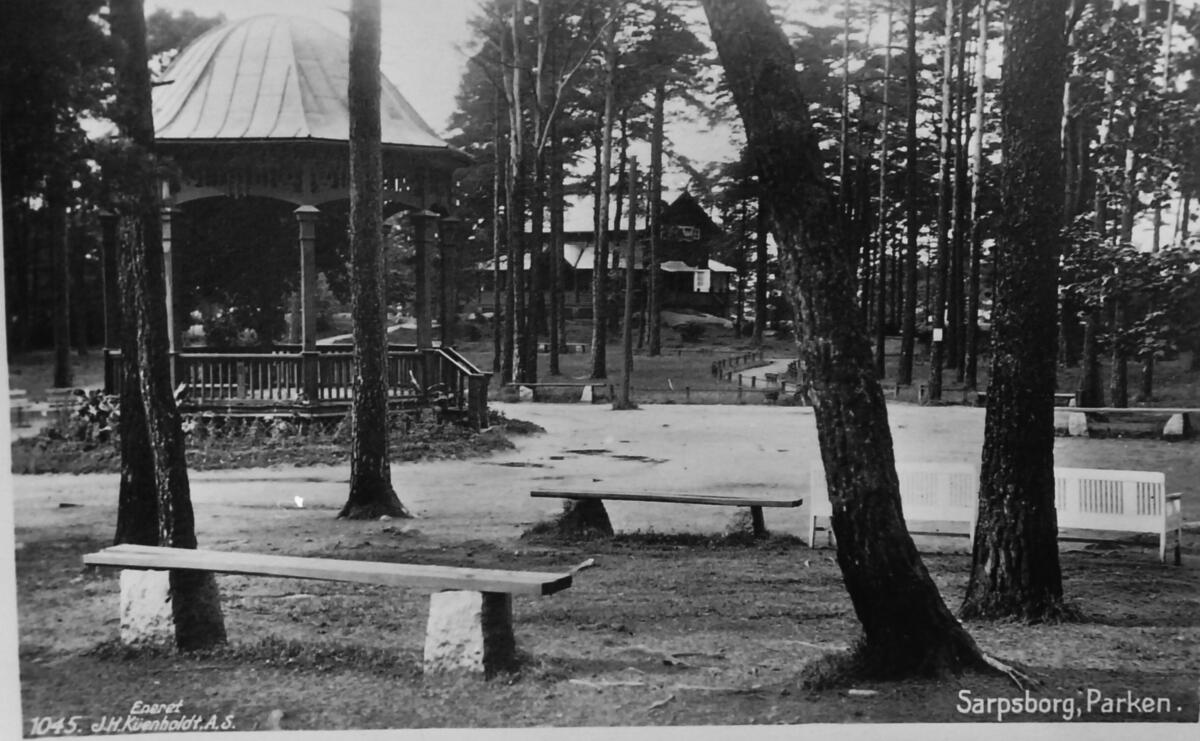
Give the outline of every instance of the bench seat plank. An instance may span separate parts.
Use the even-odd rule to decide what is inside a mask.
[[[182,569],[237,574],[271,576],[378,584],[391,586],[533,595],[549,595],[569,587],[573,581],[571,573],[527,572],[333,559],[146,546],[121,544],[84,556],[84,564],[139,569]]]
[[[692,494],[685,492],[661,491],[625,492],[586,490],[532,490],[530,496],[546,498],[585,499],[661,502],[752,507],[798,507],[803,503],[803,499],[773,499],[711,494]]]

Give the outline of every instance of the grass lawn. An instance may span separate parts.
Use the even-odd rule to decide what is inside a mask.
[[[798,538],[804,511],[768,511],[769,540],[746,539],[744,517],[730,508],[628,503],[609,506],[618,535],[612,539],[574,540],[522,537],[533,524],[555,513],[558,502],[529,498],[528,490],[552,484],[808,494],[805,474],[816,449],[811,411],[798,408],[650,406],[631,413],[578,404],[504,407],[548,429],[488,458],[398,464],[392,474],[403,501],[419,516],[412,521],[345,522],[333,518],[346,493],[348,466],[314,466],[195,472],[191,483],[202,547],[224,550],[552,571],[593,558],[571,588],[547,598],[514,598],[516,640],[527,656],[521,671],[488,681],[420,672],[428,595],[416,590],[272,578],[219,576],[230,644],[219,650],[190,656],[117,647],[118,587],[114,573],[82,570],[80,556],[109,544],[116,515],[116,475],[16,476],[14,497],[21,706],[27,725],[34,716],[124,717],[134,702],[183,703],[183,713],[231,718],[237,730],[462,727],[673,726],[996,721],[996,708],[974,713],[962,698],[1016,698],[1022,693],[1006,680],[975,675],[936,681],[862,682],[851,688],[808,690],[798,680],[805,665],[854,641],[858,625],[830,549],[808,549]],[[1184,490],[1184,514],[1192,523],[1185,536],[1182,567],[1160,564],[1148,538],[1063,547],[1064,587],[1083,621],[1053,625],[971,622],[967,626],[983,649],[1030,671],[1041,683],[1031,691],[1048,709],[1004,716],[1003,721],[1197,722],[1200,657],[1200,546],[1197,442],[1066,439],[1056,443],[1057,464],[1166,470],[1169,490]],[[899,458],[977,461],[982,437],[982,409],[893,405],[889,410]],[[961,537],[921,539],[925,563],[950,607],[962,602],[969,562]],[[1128,695],[1155,700],[1155,712],[1115,708],[1111,701]]]

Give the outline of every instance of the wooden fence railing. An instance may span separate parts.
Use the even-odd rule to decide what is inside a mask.
[[[321,346],[316,352],[298,352],[290,348],[248,352],[200,352],[190,349],[172,357],[174,380],[177,388],[185,387],[187,403],[203,407],[222,404],[264,402],[301,405],[317,402],[345,402],[353,399],[354,357],[352,345]],[[475,427],[487,426],[487,388],[491,374],[481,372],[453,348],[428,348],[419,350],[411,346],[390,346],[387,357],[388,398],[393,400],[411,398],[422,404],[437,404],[445,408],[463,412]],[[123,382],[120,351],[107,350],[105,354],[105,393],[120,395]]]

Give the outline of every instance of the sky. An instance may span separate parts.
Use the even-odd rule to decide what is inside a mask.
[[[477,14],[477,0],[382,0],[382,71],[435,130],[444,134],[448,118],[454,109],[454,97],[467,59],[456,47],[470,43],[467,20]],[[287,14],[312,18],[344,35],[348,34],[347,11],[350,0],[146,0],[147,15],[160,7],[176,14],[183,10],[190,10],[200,16],[207,17],[222,14],[230,20],[264,14]]]
[[[479,14],[479,0],[382,0],[382,72],[439,134],[446,134],[449,116],[456,110],[455,95],[467,63],[467,55],[461,50],[470,48],[473,42],[467,21]],[[145,0],[147,15],[160,7],[175,14],[189,9],[203,18],[223,14],[230,20],[264,14],[277,13],[309,17],[344,35],[348,33],[346,14],[350,0]],[[735,158],[738,146],[728,128],[708,129],[704,123],[689,122],[671,128],[668,132],[676,150],[698,165]],[[670,199],[686,185],[688,176],[677,170],[666,174],[664,184]],[[644,164],[649,155],[648,144],[644,152],[634,151]]]
[[[473,42],[468,25],[470,19],[480,14],[479,0],[382,0],[382,71],[428,123],[440,134],[446,134],[449,117],[455,109],[455,94],[468,61],[463,49],[470,48]],[[348,28],[346,14],[350,0],[145,0],[147,14],[160,7],[175,13],[188,9],[203,17],[224,14],[230,20],[267,13],[281,13],[310,17],[345,35]],[[697,165],[735,159],[739,145],[730,127],[709,128],[702,122],[690,121],[668,124],[668,136],[675,150]],[[664,178],[667,200],[671,199],[687,185],[688,175],[669,166]],[[638,145],[631,150],[644,164],[648,159],[648,146]],[[793,16],[800,7],[811,7],[810,3],[790,5]],[[994,49],[990,51],[994,67],[998,62],[998,53]],[[1193,6],[1197,0],[1184,0],[1183,6]],[[707,39],[706,29],[698,29],[702,39]]]

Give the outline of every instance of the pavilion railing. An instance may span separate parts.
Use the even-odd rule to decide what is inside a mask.
[[[205,348],[189,348],[173,357],[176,388],[186,388],[187,404],[200,406],[272,404],[303,406],[315,402],[348,402],[353,398],[354,362],[353,347],[348,345],[321,346],[316,352],[297,352],[298,348],[284,346],[258,352],[215,352]],[[387,355],[388,398],[392,401],[410,399],[421,405],[435,405],[463,413],[474,427],[487,427],[487,390],[490,374],[481,372],[453,348],[428,348],[419,350],[411,346],[392,345]],[[119,395],[123,379],[120,351],[105,350],[105,392]]]
[[[205,403],[232,400],[259,400],[282,401],[300,399],[303,388],[301,357],[282,354],[246,354],[230,355],[215,353],[183,353],[176,357],[176,384],[187,384],[189,399],[198,403]]]

